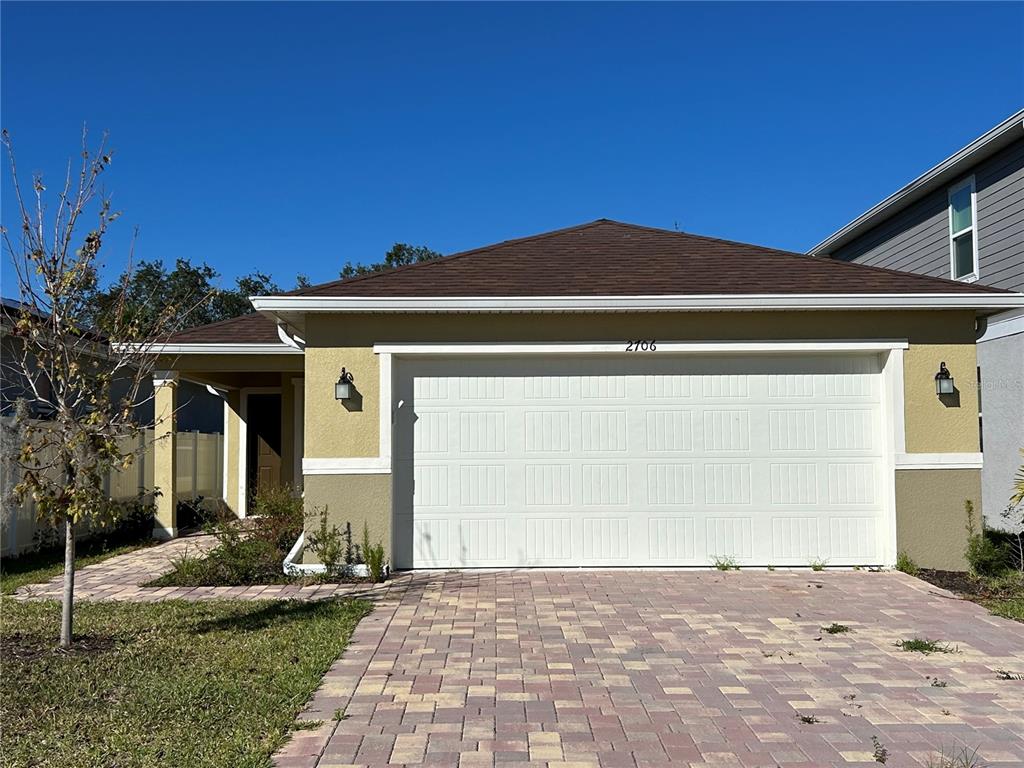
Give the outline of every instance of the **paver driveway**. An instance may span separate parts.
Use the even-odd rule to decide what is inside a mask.
[[[990,616],[983,609],[900,573],[824,572],[563,571],[435,572],[403,576],[360,627],[343,659],[335,664],[304,717],[325,720],[319,729],[298,732],[276,759],[279,766],[546,766],[876,766],[874,736],[888,752],[888,766],[925,766],[938,750],[966,744],[988,763],[1024,766],[1024,682],[999,679],[996,669],[1024,671],[1024,625]],[[895,641],[916,637],[938,639],[958,646],[958,653],[925,655],[898,650]],[[834,621],[849,625],[851,633],[831,635],[819,630]]]

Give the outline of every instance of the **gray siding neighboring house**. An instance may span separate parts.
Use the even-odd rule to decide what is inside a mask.
[[[950,279],[962,279],[1024,293],[1024,109],[926,172],[810,250],[810,254]],[[983,465],[983,512],[987,524],[999,527],[1003,522],[1000,513],[1006,508],[1024,444],[1024,313],[1015,312],[995,316],[979,328],[977,384],[980,388]],[[974,188],[970,214],[959,219],[969,223],[976,247],[976,268],[966,274],[954,264],[954,234],[965,230],[954,223],[952,195],[958,190]],[[957,379],[965,385],[973,378],[961,371]]]

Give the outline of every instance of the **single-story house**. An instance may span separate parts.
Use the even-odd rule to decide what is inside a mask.
[[[979,502],[981,461],[974,371],[979,318],[1024,305],[1021,293],[602,219],[591,223],[462,252],[436,260],[251,300],[258,313],[178,333],[164,347],[156,411],[173,413],[176,380],[206,383],[224,393],[226,502],[241,516],[260,484],[286,482],[302,488],[307,512],[326,509],[331,520],[382,541],[395,568],[550,566],[707,566],[720,558],[751,566],[892,565],[903,550],[923,566],[962,568],[966,501]],[[158,514],[164,535],[176,535],[174,508],[167,493]],[[164,449],[156,484],[173,488],[173,452]],[[173,441],[171,419],[161,429]]]

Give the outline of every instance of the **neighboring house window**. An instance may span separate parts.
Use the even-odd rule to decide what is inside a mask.
[[[970,281],[978,280],[978,267],[975,180],[973,176],[949,189],[949,214],[951,265],[951,274],[954,279]]]

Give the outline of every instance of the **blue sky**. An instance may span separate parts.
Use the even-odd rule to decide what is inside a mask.
[[[345,260],[377,260],[397,240],[448,252],[606,217],[802,251],[1020,107],[1024,99],[1024,4],[664,4],[474,5],[3,3],[1,123],[13,134],[22,171],[39,170],[56,182],[85,122],[96,135],[106,129],[117,154],[106,183],[123,215],[105,253],[110,272],[123,265],[130,229],[140,227],[137,257],[172,261],[178,255],[215,265],[227,278],[261,268],[289,288],[299,271],[318,281],[333,279]],[[4,179],[3,219],[11,224],[9,180]]]

